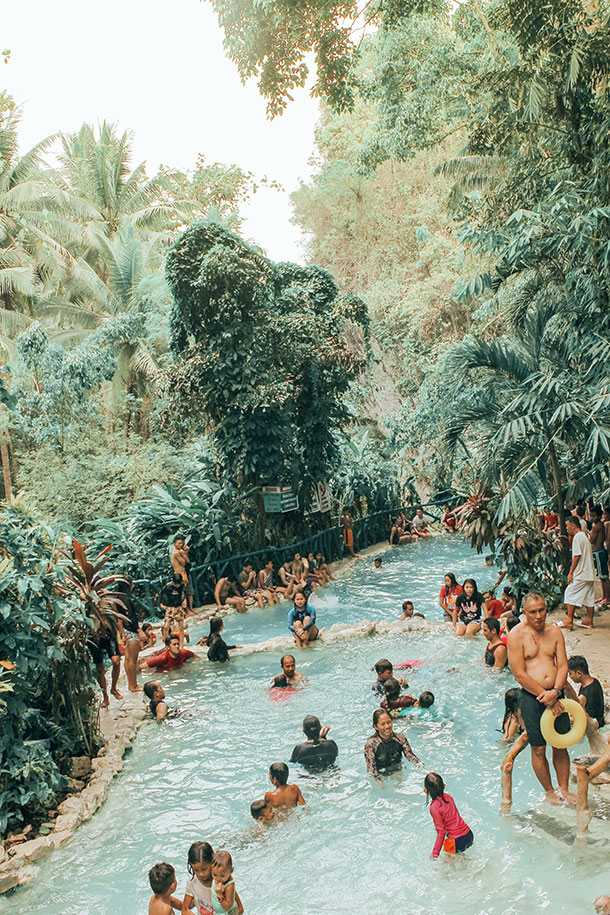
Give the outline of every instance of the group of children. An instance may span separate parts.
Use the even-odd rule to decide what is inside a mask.
[[[153,894],[150,900],[148,909],[149,915],[172,915],[173,909],[185,913],[192,913],[194,905],[197,915],[216,915],[220,913],[227,915],[243,915],[244,909],[235,887],[232,858],[229,852],[225,850],[214,851],[209,842],[199,841],[191,844],[187,857],[187,869],[189,876],[187,880],[183,899],[173,896],[177,888],[177,880],[174,866],[165,862],[157,863],[149,871],[149,881]]]

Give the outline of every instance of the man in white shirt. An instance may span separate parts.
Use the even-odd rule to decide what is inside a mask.
[[[564,602],[567,606],[567,619],[560,624],[563,628],[573,629],[575,607],[581,607],[586,610],[586,617],[580,624],[591,629],[593,625],[594,602],[594,581],[595,577],[591,544],[588,537],[581,528],[579,517],[570,514],[566,519],[566,526],[567,532],[572,538],[572,560],[568,576],[568,584],[564,594]]]

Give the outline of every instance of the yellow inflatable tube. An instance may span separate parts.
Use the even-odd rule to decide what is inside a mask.
[[[566,734],[559,734],[555,729],[555,723],[556,719],[550,709],[546,709],[541,716],[540,729],[544,739],[554,748],[567,748],[577,743],[585,734],[587,722],[585,711],[579,703],[572,699],[561,699],[561,704],[573,720],[571,729]]]

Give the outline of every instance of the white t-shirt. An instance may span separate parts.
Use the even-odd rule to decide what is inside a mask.
[[[580,522],[581,530],[585,532],[586,534],[588,531],[588,525],[587,521],[583,518],[580,519]]]
[[[195,901],[197,915],[213,915],[213,911],[211,899],[211,887],[204,886],[197,877],[193,875],[188,878],[186,883],[185,894],[192,896]]]
[[[424,517],[420,518],[417,514],[412,520],[412,524],[415,530],[423,530],[427,528],[428,524]]]
[[[594,581],[595,577],[593,563],[592,551],[589,539],[583,531],[579,531],[574,535],[572,543],[572,557],[580,556],[579,560],[573,574],[574,581]]]

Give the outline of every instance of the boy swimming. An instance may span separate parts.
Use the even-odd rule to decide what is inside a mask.
[[[281,762],[276,762],[271,765],[269,771],[269,777],[271,782],[274,786],[275,790],[266,792],[264,800],[273,807],[293,807],[306,804],[298,785],[287,785],[289,769],[285,763]]]
[[[252,802],[250,808],[251,815],[257,822],[266,823],[270,821],[274,817],[275,809],[266,799],[259,799]]]

